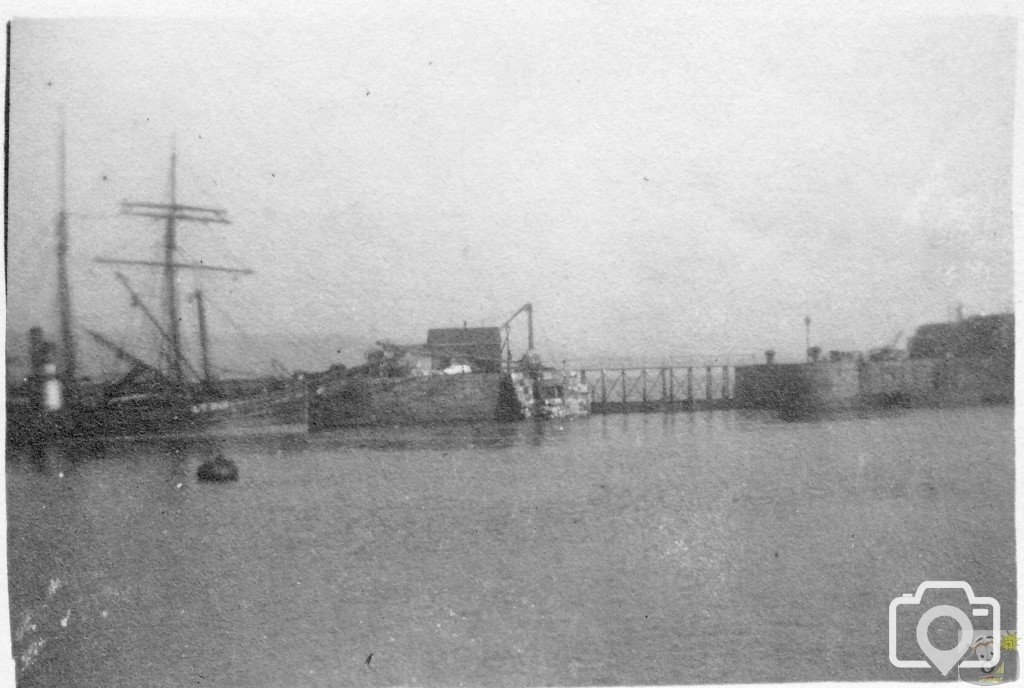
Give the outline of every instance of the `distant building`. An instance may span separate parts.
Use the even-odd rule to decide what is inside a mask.
[[[501,355],[502,349],[500,329],[496,327],[486,327],[469,328],[428,329],[427,346],[433,357],[433,369],[442,370],[452,365],[469,364],[474,372],[499,372],[501,368]]]
[[[1014,313],[970,317],[956,322],[926,324],[918,328],[914,336],[908,341],[909,358],[931,358],[1007,356],[1012,357],[1014,349]]]

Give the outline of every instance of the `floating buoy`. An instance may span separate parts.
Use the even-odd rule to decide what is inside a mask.
[[[200,481],[217,482],[237,481],[238,477],[238,469],[235,463],[218,454],[215,458],[204,463],[198,468],[197,477]]]

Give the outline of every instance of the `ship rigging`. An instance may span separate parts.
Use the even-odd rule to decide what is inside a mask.
[[[232,224],[224,209],[178,203],[177,197],[177,154],[174,150],[171,155],[169,181],[169,203],[126,201],[122,204],[122,214],[164,220],[163,249],[163,261],[98,257],[94,259],[97,263],[161,269],[163,277],[165,327],[161,326],[122,273],[116,273],[116,277],[131,295],[132,305],[140,309],[162,337],[161,358],[167,372],[163,376],[171,388],[178,391],[187,390],[190,384],[185,368],[206,392],[216,384],[211,374],[205,308],[201,289],[191,294],[197,305],[202,363],[202,373],[190,363],[183,352],[177,284],[179,270],[198,270],[240,274],[253,274],[249,269],[210,265],[204,263],[182,262],[177,259],[177,235],[179,222],[192,222],[202,224]],[[94,339],[113,351],[118,357],[138,365],[137,361],[124,358],[123,353],[112,348],[109,341],[90,332]]]

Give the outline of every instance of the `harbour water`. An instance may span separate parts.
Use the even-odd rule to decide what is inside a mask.
[[[1013,410],[1001,407],[899,412],[791,423],[737,411],[601,416],[563,422],[465,425],[445,429],[349,430],[314,435],[124,442],[7,453],[11,625],[21,686],[599,685],[936,678],[891,668],[887,656],[889,600],[928,579],[965,580],[1002,603],[1005,628],[1015,628]],[[195,469],[218,450],[239,464],[240,481],[229,484],[197,484]]]

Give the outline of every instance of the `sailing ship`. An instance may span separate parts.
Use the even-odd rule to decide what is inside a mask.
[[[180,222],[229,224],[225,210],[178,203],[176,191],[177,152],[172,152],[170,167],[170,198],[168,203],[125,202],[121,209],[124,214],[164,220],[163,261],[150,261],[97,257],[99,263],[137,266],[161,269],[164,283],[164,323],[153,314],[120,271],[114,275],[130,294],[133,306],[141,310],[161,338],[163,364],[153,364],[125,349],[100,332],[86,330],[94,340],[130,366],[128,372],[113,383],[89,384],[77,378],[77,358],[67,266],[66,147],[62,132],[60,150],[60,209],[57,221],[57,262],[61,349],[59,357],[35,327],[30,339],[32,374],[24,385],[7,390],[7,441],[14,444],[83,437],[108,437],[208,431],[234,425],[268,424],[307,428],[305,382],[300,379],[274,379],[257,392],[221,385],[211,371],[203,292],[199,289],[192,295],[196,302],[202,363],[199,369],[183,353],[177,284],[178,270],[203,270],[251,275],[251,270],[180,262],[177,255],[177,230]],[[54,358],[60,358],[63,364],[59,371]]]

